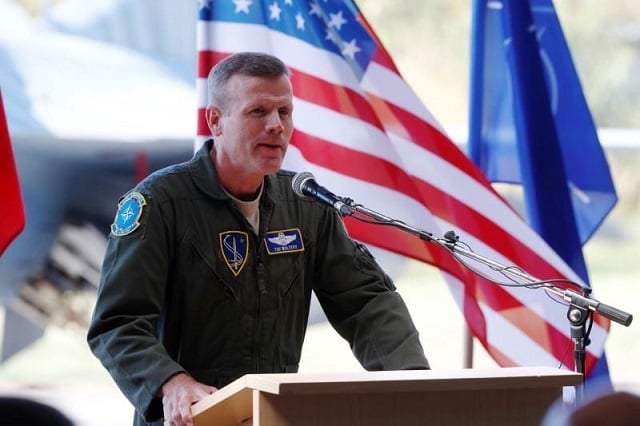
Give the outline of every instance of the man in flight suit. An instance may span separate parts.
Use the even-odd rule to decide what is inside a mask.
[[[296,195],[292,189],[293,173],[280,170],[293,130],[293,94],[288,69],[277,57],[257,53],[239,53],[226,58],[212,69],[208,79],[209,102],[205,115],[214,139],[207,141],[190,161],[156,172],[122,197],[111,229],[96,306],[88,335],[89,346],[136,409],[135,424],[192,424],[191,405],[246,373],[297,372],[310,308],[311,292],[315,292],[326,316],[338,333],[349,342],[355,356],[366,370],[429,369],[415,326],[392,282],[362,245],[348,238],[341,216],[328,206]]]

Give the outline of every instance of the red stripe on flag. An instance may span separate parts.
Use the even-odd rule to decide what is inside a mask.
[[[475,180],[487,186],[485,177],[477,168],[470,163],[468,157],[447,137],[429,123],[394,104],[371,94],[367,94],[369,101],[378,115],[382,120],[388,133],[395,134],[412,141],[418,146],[437,155],[449,163],[453,164]]]
[[[432,214],[456,225],[510,259],[518,258],[524,262],[538,265],[538,272],[544,276],[556,277],[561,274],[537,254],[511,236],[502,228],[484,216],[449,194],[441,191],[429,183],[408,175],[394,164],[376,157],[345,148],[341,146],[296,130],[292,138],[292,144],[298,148],[306,159],[323,167],[348,176],[385,187],[408,196],[416,200],[429,199],[428,208]],[[415,255],[415,259],[426,260]]]
[[[364,121],[384,131],[379,120],[368,101],[363,96],[351,89],[339,85],[333,84],[324,80],[298,70],[292,70],[292,80],[294,96],[306,101],[335,111],[341,114]]]
[[[309,102],[337,112],[347,116],[359,119],[388,133],[393,134],[413,142],[418,146],[438,155],[450,164],[454,164],[477,181],[490,188],[484,176],[476,167],[471,164],[465,154],[437,129],[421,118],[386,100],[369,93],[364,97],[356,91],[331,83],[299,70],[295,69],[291,71],[294,90],[294,96]]]
[[[199,136],[210,137],[211,135],[210,130],[207,123],[205,114],[206,108],[198,108],[197,115],[197,135]]]
[[[1,91],[0,94],[0,197],[2,198],[3,210],[0,216],[0,256],[8,246],[17,236],[23,230],[25,223],[24,210],[17,172],[14,160],[7,123],[2,100]]]
[[[515,361],[499,350],[499,348],[491,344],[487,344],[484,348],[488,350],[487,351],[498,364],[503,367],[516,367],[521,365]]]
[[[220,52],[208,50],[200,50],[197,55],[197,77],[200,78],[206,79],[211,69],[214,65],[222,60],[231,54],[230,52]]]

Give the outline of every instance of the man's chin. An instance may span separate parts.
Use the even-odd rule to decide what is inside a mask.
[[[264,162],[263,165],[262,169],[265,175],[273,174],[278,172],[281,168],[283,160],[279,158],[280,159],[272,159],[274,160]]]

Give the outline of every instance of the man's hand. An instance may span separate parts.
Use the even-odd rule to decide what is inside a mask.
[[[181,373],[172,377],[164,383],[161,389],[164,417],[164,424],[167,426],[188,426],[193,425],[193,418],[191,412],[191,406],[206,396],[215,392],[216,388],[198,382],[190,376],[185,373]]]

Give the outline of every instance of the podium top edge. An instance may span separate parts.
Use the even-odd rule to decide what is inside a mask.
[[[364,391],[373,390],[378,386],[392,386],[398,390],[416,390],[468,388],[474,384],[483,387],[528,387],[573,386],[582,382],[582,374],[571,371],[548,367],[508,367],[504,368],[482,369],[407,370],[393,371],[321,373],[289,373],[249,374],[242,377],[243,386],[264,392],[279,394],[302,392],[322,392],[322,388],[329,393],[332,389],[339,388],[345,391],[357,389]]]

